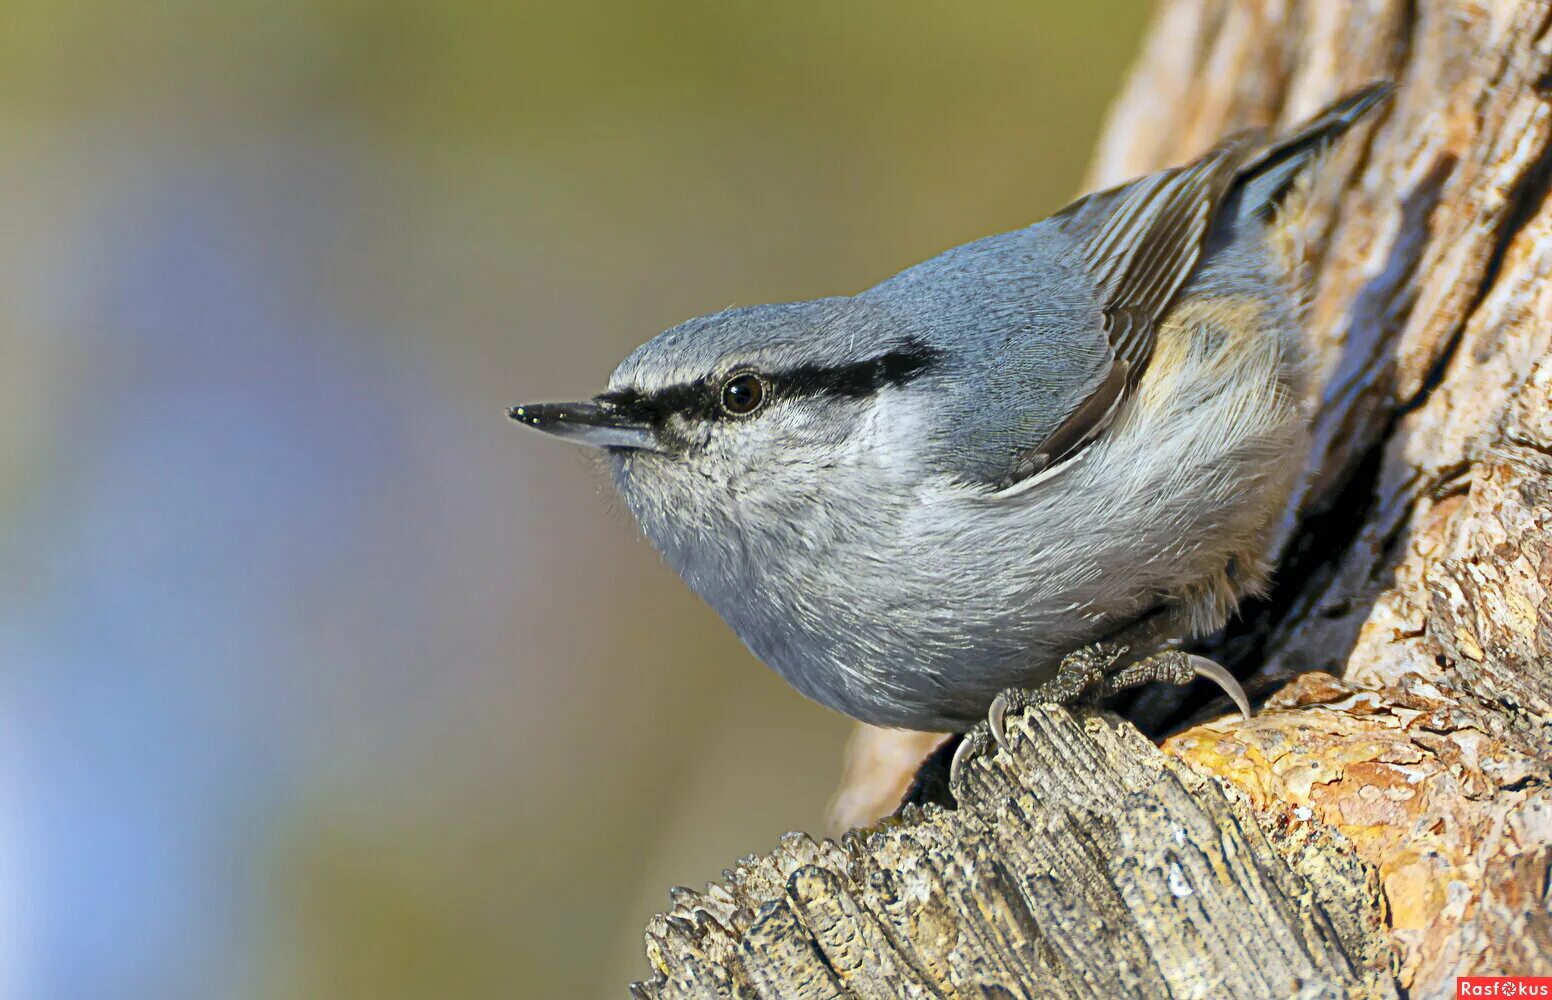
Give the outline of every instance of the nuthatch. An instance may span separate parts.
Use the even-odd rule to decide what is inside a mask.
[[[638,348],[614,372],[607,391],[589,401],[515,406],[515,421],[606,451],[618,488],[650,541],[756,654],[808,697],[873,725],[963,732],[985,716],[1000,743],[1004,713],[1039,700],[1073,701],[1146,681],[1213,677],[1249,712],[1242,691],[1227,670],[1172,646],[1221,628],[1242,598],[1267,586],[1273,541],[1307,448],[1300,375],[1305,355],[1297,272],[1277,249],[1281,205],[1302,168],[1391,91],[1384,83],[1353,93],[1280,140],[1234,135],[1198,160],[1088,196],[1033,226],[959,246],[854,296],[725,310],[672,328]],[[985,748],[985,726],[964,746]]]

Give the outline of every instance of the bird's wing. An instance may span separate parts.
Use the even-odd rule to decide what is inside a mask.
[[[1198,263],[1218,208],[1233,187],[1241,165],[1254,145],[1251,135],[1230,138],[1202,158],[1186,166],[1162,171],[1080,200],[1056,217],[1065,229],[1078,235],[1077,256],[1096,285],[1103,331],[1111,355],[1108,371],[1092,392],[1033,451],[998,495],[1014,495],[1036,484],[1105,429],[1143,373],[1153,352],[1157,326]]]
[[[1248,151],[1249,142],[1242,138],[1228,141],[1191,165],[1150,175],[1122,189],[1104,221],[1081,244],[1082,259],[1098,288],[1104,331],[1118,364],[1128,367],[1127,384],[1135,384],[1152,354],[1156,325],[1196,266],[1218,207],[1238,176],[1238,165]]]
[[[1323,148],[1393,94],[1393,84],[1381,80],[1345,95],[1297,128],[1267,144],[1256,130],[1233,135],[1203,157],[1185,166],[1162,171],[1079,200],[1053,218],[1077,239],[1078,255],[1097,286],[1104,335],[1111,357],[1110,367],[1095,389],[1027,456],[994,496],[1015,496],[1048,477],[1096,438],[1108,425],[1143,374],[1152,355],[1157,327],[1199,262],[1220,207],[1233,192],[1243,191],[1237,214],[1262,217],[1287,191],[1295,175]]]

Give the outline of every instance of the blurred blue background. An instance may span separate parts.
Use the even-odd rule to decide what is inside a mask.
[[[1090,145],[1147,16],[1142,1],[1069,2],[469,3],[405,0],[132,4],[10,0],[0,33],[0,664],[6,683],[0,752],[0,997],[613,997],[646,972],[639,931],[674,883],[699,884],[788,829],[819,830],[849,722],[803,700],[759,665],[641,542],[587,458],[507,422],[509,403],[594,392],[628,348],[681,319],[728,305],[852,292],[953,244],[1032,222],[1075,194]]]

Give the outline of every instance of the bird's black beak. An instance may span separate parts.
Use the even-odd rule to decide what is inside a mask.
[[[597,401],[526,404],[512,407],[508,414],[511,419],[536,429],[586,446],[661,451],[657,435],[651,424],[632,417],[614,404]]]

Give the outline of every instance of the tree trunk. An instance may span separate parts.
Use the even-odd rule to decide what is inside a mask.
[[[1112,715],[1039,708],[1012,723],[1012,751],[973,765],[955,811],[932,805],[831,843],[790,836],[772,855],[747,860],[703,895],[680,889],[646,934],[654,978],[634,988],[641,997],[1452,996],[1457,974],[1552,975],[1552,282],[1552,106],[1552,5],[1534,0],[1170,0],[1163,5],[1101,145],[1091,179],[1095,188],[1193,157],[1224,133],[1249,125],[1289,125],[1364,82],[1394,78],[1400,90],[1374,126],[1341,144],[1296,222],[1316,292],[1310,308],[1315,442],[1276,587],[1210,648],[1225,663],[1267,681],[1297,674],[1252,720],[1217,719],[1168,737],[1159,750]],[[890,810],[931,737],[862,732],[837,804],[848,826]]]

